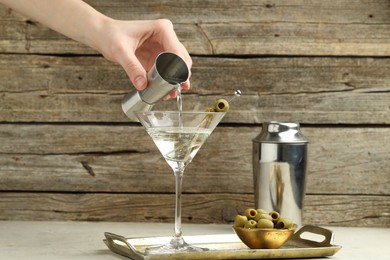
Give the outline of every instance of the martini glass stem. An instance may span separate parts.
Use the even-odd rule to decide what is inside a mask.
[[[170,242],[175,243],[177,247],[182,246],[184,242],[182,238],[181,217],[181,206],[182,186],[182,181],[183,177],[184,169],[180,168],[178,168],[174,170],[175,183],[175,217],[174,238],[175,241]]]

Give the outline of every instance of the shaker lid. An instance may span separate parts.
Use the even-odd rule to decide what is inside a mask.
[[[278,143],[307,143],[308,141],[302,134],[300,131],[300,127],[299,123],[288,123],[273,121],[263,123],[262,130],[258,136],[253,139],[253,142]]]

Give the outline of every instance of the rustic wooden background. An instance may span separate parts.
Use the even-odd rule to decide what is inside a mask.
[[[253,205],[252,168],[252,140],[260,131],[262,122],[272,120],[301,122],[303,133],[310,139],[308,176],[304,215],[304,223],[322,225],[390,227],[390,0],[287,1],[267,0],[184,1],[179,0],[153,1],[88,0],[91,5],[109,16],[120,19],[144,19],[171,18],[178,35],[193,57],[192,90],[184,94],[184,107],[202,109],[213,103],[216,98],[231,95],[235,89],[241,89],[243,96],[233,101],[231,110],[187,169],[184,180],[183,223],[230,223],[237,212]],[[121,67],[107,61],[94,51],[54,32],[36,22],[0,5],[0,220],[68,220],[173,222],[173,174],[139,123],[130,122],[121,111],[120,100],[133,88]],[[175,103],[171,100],[158,105],[164,109]]]

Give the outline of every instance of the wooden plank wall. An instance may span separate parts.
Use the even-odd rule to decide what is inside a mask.
[[[275,120],[301,123],[303,132],[310,141],[307,186],[303,223],[322,225],[390,227],[390,0],[287,1],[267,0],[184,1],[178,0],[156,1],[88,0],[91,5],[109,16],[120,19],[145,19],[170,18],[178,35],[193,57],[192,89],[184,95],[184,109],[203,109],[213,103],[216,98],[232,95],[234,89],[241,89],[243,96],[232,103],[231,111],[209,139],[188,168],[184,180],[183,223],[230,223],[237,212],[253,205],[252,164],[252,139],[261,131],[261,122]],[[173,222],[173,178],[170,170],[141,126],[125,117],[120,108],[121,98],[133,88],[120,66],[107,61],[94,51],[54,32],[36,22],[1,5],[0,17],[0,220],[69,220]],[[157,105],[162,109],[172,108],[175,104],[173,100]]]

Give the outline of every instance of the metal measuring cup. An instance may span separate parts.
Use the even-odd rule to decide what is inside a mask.
[[[154,105],[168,94],[174,89],[180,87],[181,84],[188,80],[189,76],[189,68],[183,59],[176,54],[171,52],[163,52],[158,55],[152,68],[147,74],[149,86],[143,90],[139,91],[136,90],[125,96],[122,101],[122,109],[130,120],[138,121],[138,120],[132,111],[146,111],[151,110]]]

